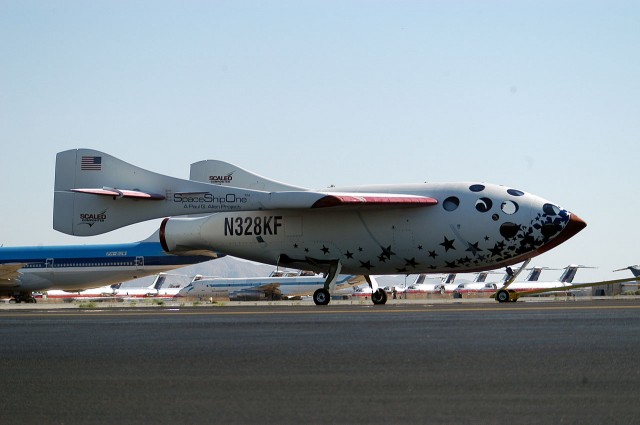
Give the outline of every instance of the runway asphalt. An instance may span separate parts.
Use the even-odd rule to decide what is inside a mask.
[[[355,305],[332,305],[325,307],[298,305],[221,306],[132,308],[54,309],[43,304],[34,309],[0,309],[0,424],[249,424],[317,423],[374,424],[403,423],[456,424],[637,424],[640,417],[640,362],[640,300],[600,300],[575,302],[459,303],[397,303],[385,306]]]

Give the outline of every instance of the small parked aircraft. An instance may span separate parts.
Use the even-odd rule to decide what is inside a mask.
[[[324,285],[325,277],[312,272],[300,271],[285,272],[281,271],[274,271],[267,277],[249,277],[237,278],[196,276],[191,283],[178,291],[175,297],[196,297],[200,298],[219,297],[227,297],[231,300],[252,300],[277,299],[312,295],[316,289]],[[366,282],[363,276],[352,276],[342,275],[337,278],[335,292]]]

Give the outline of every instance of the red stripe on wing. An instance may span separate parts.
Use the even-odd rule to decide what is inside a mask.
[[[320,208],[350,205],[374,205],[397,206],[424,206],[435,205],[439,202],[433,198],[418,196],[412,196],[374,195],[368,194],[364,195],[348,194],[350,195],[341,194],[339,195],[328,195],[320,199],[313,204],[311,208]]]

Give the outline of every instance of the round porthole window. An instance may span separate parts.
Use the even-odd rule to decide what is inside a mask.
[[[475,192],[480,192],[484,190],[485,188],[485,186],[481,184],[475,184],[469,187],[470,191]]]
[[[557,206],[549,203],[547,203],[543,205],[543,212],[548,215],[554,216],[559,214],[560,210],[561,209]]]
[[[456,196],[453,196],[446,198],[443,203],[443,208],[447,211],[452,211],[456,210],[459,206],[460,202],[459,198],[455,197]]]
[[[475,208],[480,212],[488,212],[492,207],[492,203],[491,199],[483,197],[484,198],[481,198],[476,201]]]
[[[517,203],[514,202],[509,200],[510,201],[504,201],[501,205],[501,210],[506,214],[510,215],[514,214],[518,211],[519,207]]]
[[[524,194],[525,193],[519,190],[513,189],[509,189],[508,188],[507,193],[513,196],[523,196]]]

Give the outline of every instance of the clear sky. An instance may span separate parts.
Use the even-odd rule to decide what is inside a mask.
[[[638,217],[640,211],[638,154],[640,149],[640,4],[636,1],[204,1],[58,1],[0,0],[0,171],[2,186],[0,243],[6,246],[125,242],[146,238],[158,225],[158,221],[136,225],[97,237],[78,239],[52,230],[52,211],[55,153],[77,147],[96,148],[152,171],[187,178],[190,163],[204,159],[223,159],[277,180],[313,188],[335,185],[471,180],[503,184],[540,195],[580,215],[589,226],[565,244],[535,259],[534,264],[560,268],[574,262],[599,268],[578,273],[578,278],[623,278],[631,273],[611,273],[612,269],[640,263]]]

